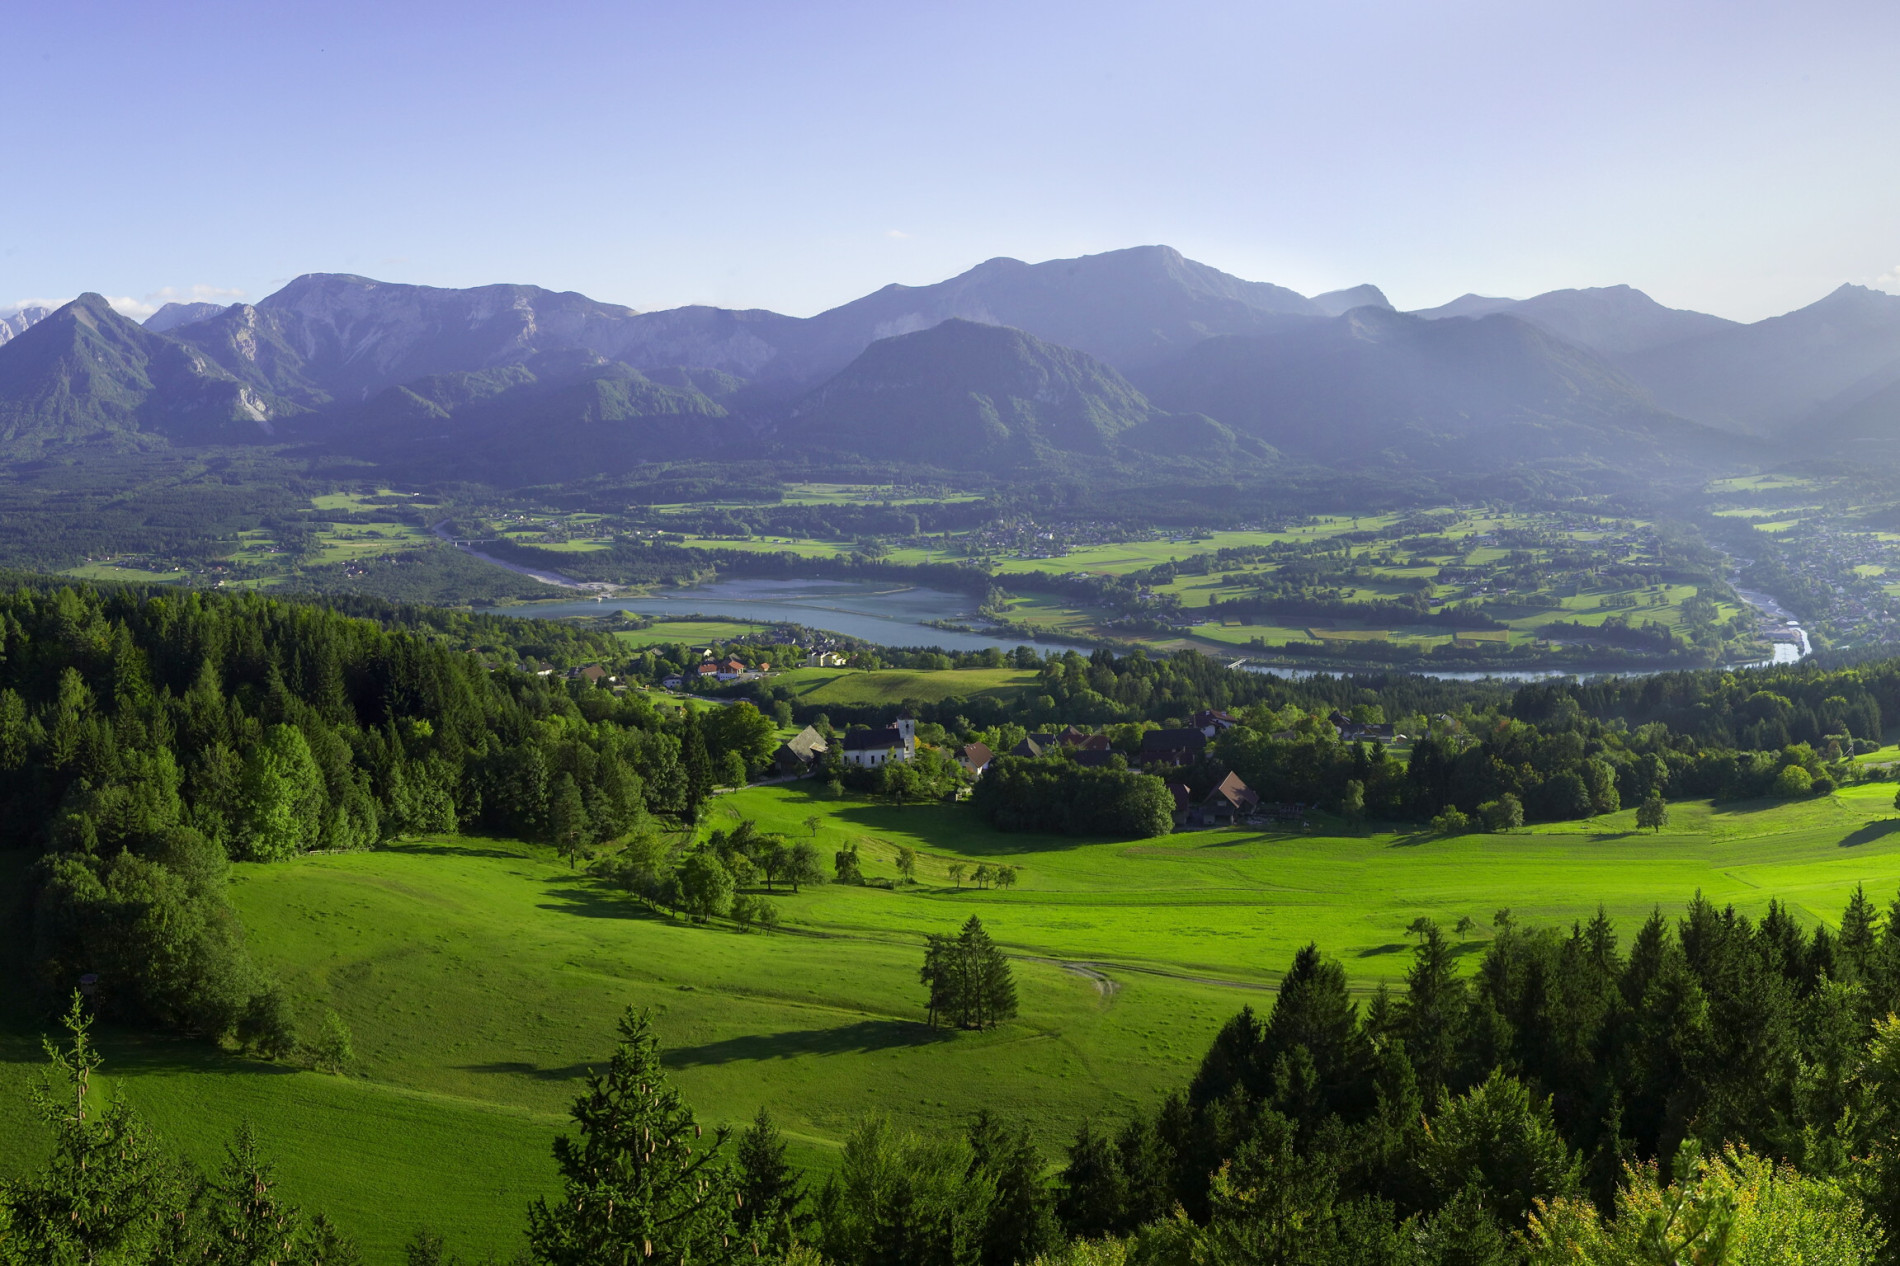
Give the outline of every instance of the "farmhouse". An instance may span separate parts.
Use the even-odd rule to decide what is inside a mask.
[[[957,750],[958,763],[973,778],[980,777],[993,760],[993,753],[987,745],[980,743],[965,744]]]
[[[1237,774],[1229,773],[1219,786],[1212,790],[1203,801],[1199,810],[1200,820],[1207,825],[1232,824],[1252,815],[1260,803],[1259,796],[1245,785]]]
[[[782,775],[795,775],[808,771],[818,759],[829,750],[829,745],[815,729],[808,725],[797,735],[780,745],[774,755],[775,766]]]
[[[875,768],[888,763],[909,760],[915,755],[915,720],[900,717],[889,726],[878,729],[858,729],[850,731],[844,736],[842,754],[845,763],[864,768]]]
[[[1227,712],[1218,710],[1203,710],[1194,714],[1189,723],[1200,731],[1208,738],[1214,738],[1220,733],[1237,725],[1239,721]]]
[[[1197,728],[1150,730],[1143,734],[1139,762],[1143,767],[1160,766],[1181,767],[1195,763],[1203,756],[1208,738]]]

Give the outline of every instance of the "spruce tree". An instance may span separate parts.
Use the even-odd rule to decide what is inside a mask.
[[[961,955],[965,960],[972,993],[973,1012],[971,1022],[976,1028],[990,1028],[1017,1015],[1018,1006],[1012,972],[1005,956],[991,940],[978,919],[972,915],[959,936]]]
[[[605,1073],[592,1073],[570,1111],[580,1135],[558,1137],[553,1151],[565,1188],[557,1202],[539,1198],[529,1209],[528,1236],[532,1261],[555,1266],[700,1266],[739,1260],[734,1234],[732,1178],[720,1154],[728,1133],[721,1127],[708,1141],[676,1090],[669,1086],[648,1016],[628,1010],[618,1024],[621,1039]]]
[[[218,1175],[206,1183],[200,1198],[203,1211],[196,1259],[226,1266],[272,1266],[302,1260],[309,1229],[301,1212],[278,1197],[274,1165],[261,1155],[252,1126],[241,1122]]]
[[[1062,1174],[1056,1211],[1069,1235],[1080,1238],[1098,1238],[1124,1225],[1126,1187],[1117,1152],[1107,1135],[1097,1133],[1089,1122],[1084,1120],[1068,1150],[1068,1162]]]
[[[1007,1128],[985,1109],[973,1119],[966,1138],[972,1153],[971,1176],[984,1179],[993,1194],[982,1239],[981,1266],[1012,1266],[1037,1260],[1046,1250],[1054,1247],[1059,1237],[1049,1192],[1043,1180],[1043,1158],[1024,1127]]]
[[[957,1023],[962,990],[956,972],[956,941],[948,936],[932,934],[927,937],[924,962],[920,972],[920,981],[927,989],[927,1021],[932,1027],[944,1022]]]
[[[1843,979],[1864,980],[1872,963],[1876,945],[1876,910],[1864,891],[1864,885],[1858,884],[1844,911],[1839,931],[1837,960],[1844,965]]]
[[[790,1246],[801,1219],[799,1209],[805,1195],[801,1178],[786,1160],[786,1149],[782,1136],[766,1110],[761,1107],[751,1125],[739,1134],[735,1151],[737,1203],[734,1219],[738,1237],[751,1252],[760,1255],[782,1253]]]
[[[159,1255],[168,1236],[167,1228],[189,1203],[185,1175],[163,1155],[149,1131],[124,1101],[102,1104],[92,1081],[101,1059],[89,1040],[91,1023],[76,993],[64,1020],[72,1044],[67,1049],[45,1042],[49,1065],[31,1099],[37,1114],[55,1133],[50,1156],[40,1172],[0,1187],[0,1226],[4,1226],[7,1260],[33,1266],[102,1261],[147,1261]]]
[[[1399,1004],[1399,1031],[1418,1074],[1420,1091],[1430,1101],[1449,1083],[1465,1026],[1467,995],[1465,982],[1456,975],[1450,947],[1434,924],[1425,930],[1408,977],[1406,998]]]
[[[683,716],[680,740],[680,762],[684,785],[684,816],[689,821],[697,821],[701,807],[712,794],[714,775],[698,714],[689,708]]]

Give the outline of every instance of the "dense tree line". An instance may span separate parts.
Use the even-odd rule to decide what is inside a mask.
[[[547,670],[519,671],[516,658],[532,648],[563,657],[592,646],[596,635],[503,622],[416,616],[411,628],[392,628],[316,606],[243,595],[24,588],[0,597],[0,846],[39,851],[32,922],[35,979],[55,997],[92,975],[107,1010],[213,1035],[240,1033],[267,1050],[285,1047],[286,1005],[250,963],[223,891],[226,859],[267,861],[308,851],[367,847],[395,836],[466,829],[494,831],[580,850],[641,831],[652,814],[692,820],[718,780],[742,780],[769,760],[774,727],[749,704],[662,718],[641,694],[617,695]],[[465,639],[511,635],[515,644],[468,649]]]
[[[1104,836],[1141,837],[1165,834],[1173,829],[1174,800],[1159,777],[1120,769],[1082,766],[1058,754],[1038,759],[1006,755],[997,757],[974,788],[971,806],[998,830],[1047,832]]]
[[[1813,1261],[1892,1261],[1892,1248],[1874,1251],[1900,1206],[1900,1024],[1888,1018],[1900,1003],[1900,900],[1884,917],[1857,891],[1836,932],[1806,931],[1776,902],[1759,921],[1697,898],[1678,921],[1653,913],[1624,947],[1607,917],[1569,928],[1522,928],[1503,910],[1474,976],[1456,971],[1457,948],[1425,921],[1404,995],[1355,1006],[1342,968],[1311,946],[1297,954],[1265,1019],[1243,1009],[1217,1036],[1189,1088],[1111,1136],[1086,1126],[1071,1145],[1061,1208],[1070,1232],[1230,1247],[1192,1260],[1295,1262],[1674,1260],[1609,1256],[1613,1240],[1636,1231],[1660,1198],[1657,1172],[1713,1184],[1772,1186],[1773,1163],[1791,1166],[1784,1193],[1809,1193],[1786,1230],[1819,1236]],[[1166,1211],[1179,1204],[1189,1224],[1166,1226]],[[1767,1243],[1746,1260],[1781,1260]]]

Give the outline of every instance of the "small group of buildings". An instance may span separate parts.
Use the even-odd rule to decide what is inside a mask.
[[[771,672],[771,663],[763,661],[750,668],[738,659],[715,660],[710,657],[694,667],[690,675],[673,674],[662,679],[661,684],[664,688],[675,690],[682,688],[690,680],[722,683],[736,681],[758,680]]]
[[[1222,781],[1197,802],[1186,784],[1172,781],[1166,786],[1174,800],[1174,819],[1177,826],[1192,827],[1230,826],[1255,821],[1262,816],[1284,819],[1283,806],[1263,806],[1260,797],[1237,774],[1229,772]]]
[[[916,750],[915,721],[909,718],[898,718],[886,727],[848,731],[843,737],[842,758],[846,764],[861,768],[875,768],[891,763],[907,761],[913,758]]]
[[[1086,733],[1071,725],[1060,732],[1037,732],[1029,734],[1011,749],[1008,755],[1036,758],[1054,750],[1066,749],[1069,755],[1076,763],[1087,766],[1105,766],[1111,764],[1113,755],[1111,745],[1106,735]]]
[[[1396,733],[1396,727],[1389,723],[1371,723],[1354,721],[1338,710],[1334,710],[1327,719],[1333,725],[1341,740],[1346,742],[1375,741],[1390,744],[1405,737]]]

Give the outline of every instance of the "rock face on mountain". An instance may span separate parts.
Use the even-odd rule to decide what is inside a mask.
[[[1019,330],[951,318],[926,330],[876,341],[837,376],[798,402],[786,427],[786,438],[799,446],[835,453],[956,468],[1031,469],[1063,455],[1109,456],[1121,434],[1151,420],[1156,410],[1116,371],[1083,352],[1047,343]]]
[[[1271,335],[1212,338],[1138,380],[1158,407],[1204,413],[1287,454],[1325,461],[1389,460],[1442,467],[1494,467],[1525,460],[1578,459],[1614,464],[1692,459],[1724,446],[1723,436],[1660,411],[1640,389],[1599,357],[1560,341],[1527,322],[1503,315],[1436,320],[1363,306],[1341,317],[1293,322]]]
[[[476,371],[519,362],[538,351],[578,349],[614,358],[622,349],[632,309],[601,303],[582,295],[519,285],[495,285],[463,290],[383,283],[341,273],[303,275],[256,305],[232,305],[210,319],[178,328],[176,336],[196,347],[235,377],[315,409],[334,403],[356,404],[388,386],[431,375]]]
[[[245,442],[268,436],[282,405],[230,376],[189,347],[146,330],[116,313],[102,297],[88,292],[14,338],[0,355],[0,458],[26,460],[63,446],[96,444],[132,450],[172,442],[191,444]]]
[[[1468,294],[1438,308],[1419,311],[1411,315],[1434,319],[1506,314],[1528,322],[1564,341],[1613,359],[1697,337],[1739,327],[1737,323],[1703,313],[1669,308],[1630,286],[1617,286],[1552,291],[1522,301]]]
[[[1796,311],[1748,325],[1735,325],[1620,359],[1620,365],[1666,409],[1703,422],[1748,433],[1771,435],[1809,427],[1822,418],[1844,412],[1900,379],[1900,297],[1854,285],[1844,285],[1823,299]]]
[[[26,305],[18,308],[8,313],[0,314],[0,344],[4,344],[24,332],[31,326],[51,315],[52,310],[43,306]]]
[[[166,333],[183,326],[207,319],[223,311],[225,305],[207,302],[195,302],[187,303],[169,302],[162,306],[142,323],[145,328],[155,333]]]

